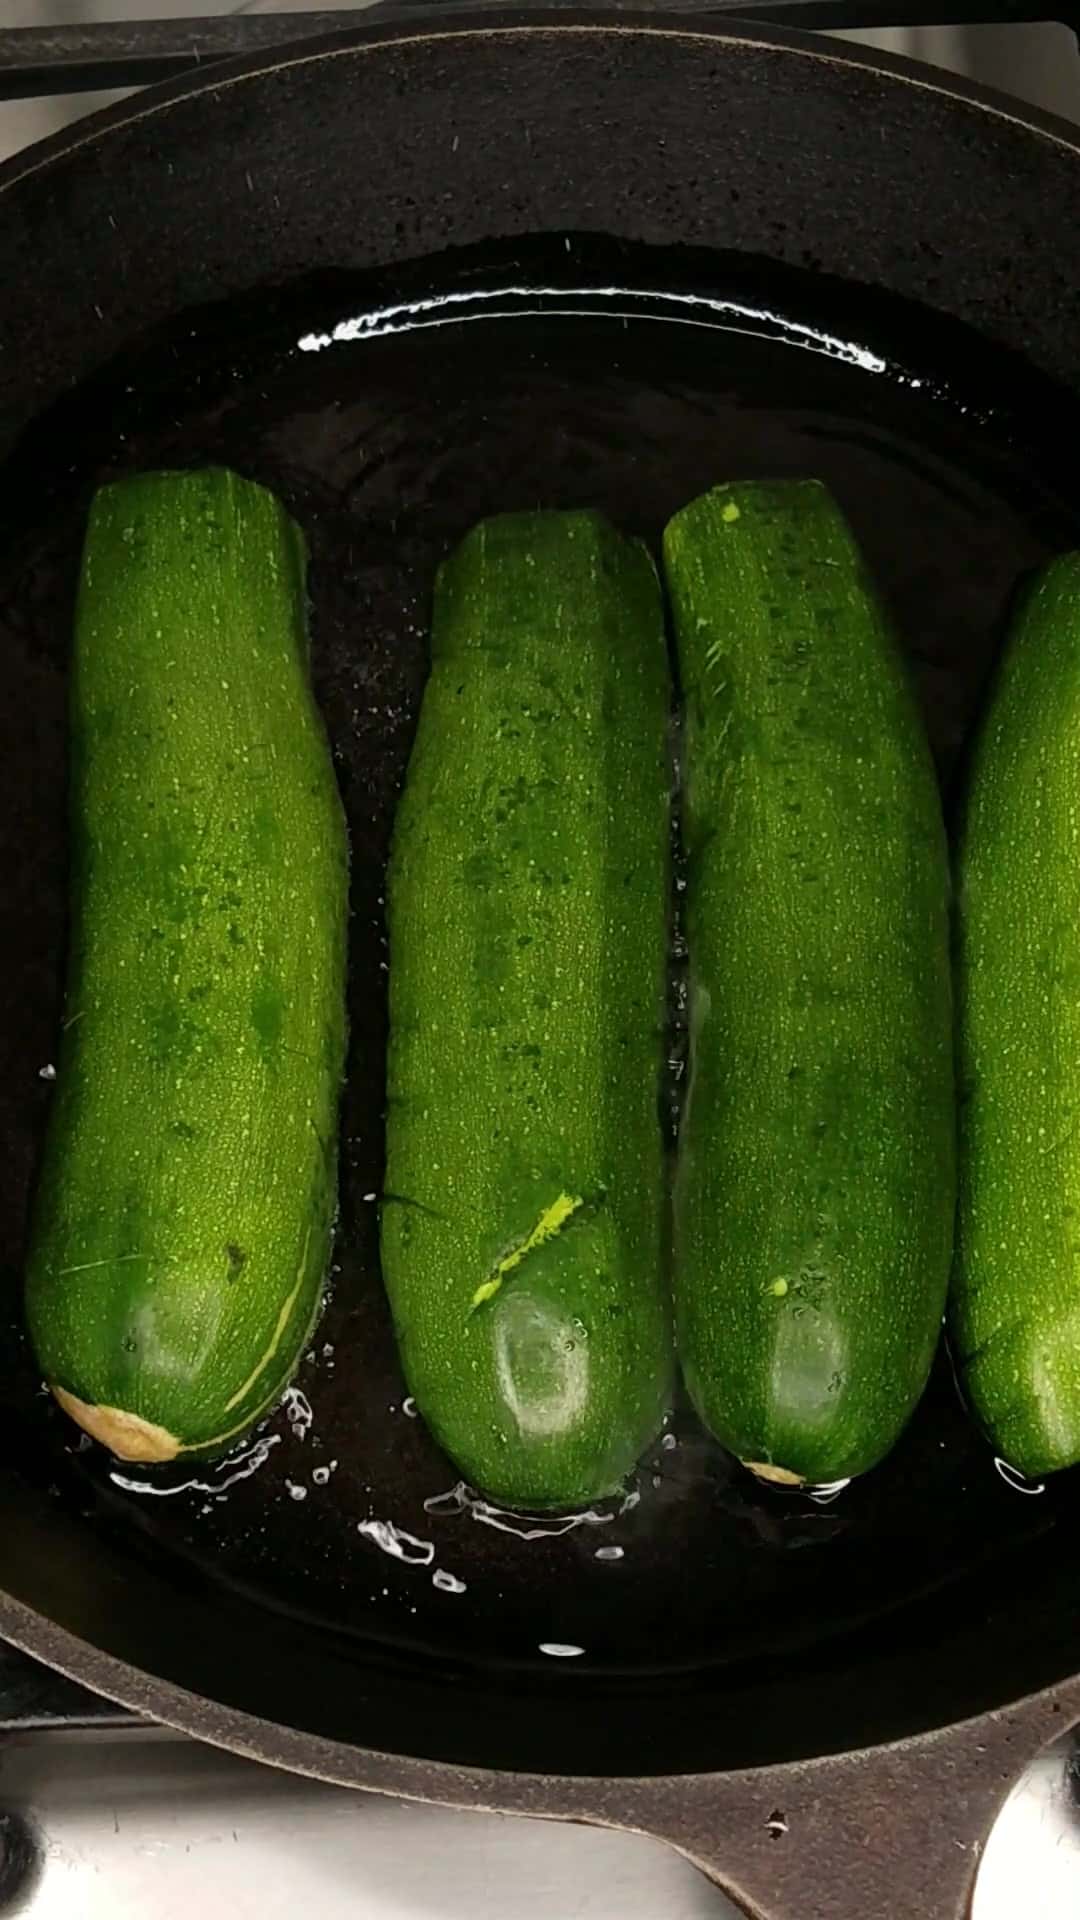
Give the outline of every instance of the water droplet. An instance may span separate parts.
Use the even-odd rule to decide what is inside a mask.
[[[466,1591],[466,1583],[444,1569],[437,1568],[432,1575],[432,1583],[438,1590],[454,1594],[460,1594]]]
[[[824,1483],[806,1488],[807,1496],[817,1504],[829,1504],[839,1496],[851,1483],[851,1477],[831,1483]]]
[[[615,1516],[613,1512],[603,1512],[593,1508],[569,1514],[547,1517],[498,1507],[485,1500],[462,1481],[444,1494],[430,1497],[424,1501],[424,1510],[434,1517],[468,1513],[473,1520],[526,1541],[560,1537],[582,1526],[597,1527],[608,1525]]]
[[[294,1438],[303,1442],[313,1423],[313,1411],[307,1396],[297,1386],[290,1386],[286,1390],[281,1403]]]
[[[226,1489],[251,1476],[265,1464],[272,1448],[280,1443],[281,1435],[269,1434],[258,1438],[249,1448],[237,1450],[226,1456],[212,1471],[219,1477],[206,1480],[186,1479],[171,1483],[149,1482],[111,1471],[109,1476],[112,1483],[124,1490],[142,1495],[166,1497],[194,1490],[222,1499]]]
[[[1001,1457],[995,1456],[993,1464],[1003,1482],[1012,1490],[1021,1494],[1031,1496],[1042,1494],[1045,1490],[1045,1483],[1041,1482],[1036,1483],[1031,1481]]]
[[[421,1540],[404,1529],[400,1529],[392,1522],[374,1518],[358,1523],[357,1532],[369,1539],[384,1553],[409,1565],[430,1566],[434,1559],[435,1549],[432,1543]]]

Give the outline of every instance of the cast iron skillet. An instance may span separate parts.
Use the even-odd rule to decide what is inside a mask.
[[[0,1109],[7,1314],[0,1385],[0,1632],[87,1685],[187,1731],[302,1772],[410,1796],[642,1828],[674,1842],[754,1911],[781,1920],[820,1915],[955,1920],[983,1837],[1005,1789],[1039,1744],[1078,1715],[1076,1488],[1067,1478],[1040,1500],[1009,1495],[965,1421],[945,1367],[893,1460],[828,1511],[755,1495],[677,1409],[672,1488],[647,1466],[640,1513],[537,1542],[424,1512],[423,1499],[453,1480],[416,1421],[405,1420],[374,1253],[383,1024],[378,899],[388,825],[424,671],[422,579],[460,523],[588,464],[527,367],[490,366],[482,420],[521,408],[525,453],[478,478],[454,436],[456,360],[437,337],[384,363],[402,415],[442,421],[435,488],[396,441],[368,461],[363,393],[337,404],[331,355],[318,417],[333,443],[312,469],[303,430],[267,419],[241,336],[287,325],[298,278],[329,313],[360,285],[416,293],[432,270],[464,286],[568,254],[635,281],[652,259],[701,289],[809,275],[834,333],[885,293],[897,354],[921,365],[939,338],[956,364],[999,386],[1018,469],[991,455],[986,526],[966,508],[964,553],[924,514],[897,528],[873,453],[818,451],[902,602],[914,555],[925,632],[915,658],[945,772],[976,705],[1001,612],[1018,575],[1079,525],[1070,472],[1080,371],[1080,157],[1069,130],[915,69],[821,42],[735,34],[703,18],[560,14],[393,22],[149,93],[23,157],[0,174],[0,834],[4,895]],[[128,1496],[47,1410],[19,1333],[17,1300],[25,1221],[56,1044],[64,931],[64,658],[80,517],[93,479],[126,463],[222,456],[263,471],[270,471],[313,535],[315,674],[339,758],[354,847],[353,1053],[346,1107],[340,1272],[309,1386],[318,1421],[306,1441],[297,1403],[270,1428],[281,1449],[248,1481],[169,1501]],[[667,477],[628,451],[604,502],[628,522],[652,521],[727,455],[686,414],[686,463]],[[433,1589],[424,1570],[379,1555],[356,1521],[379,1512],[436,1547],[467,1592]],[[288,1493],[319,1439],[339,1460],[319,1505]],[[223,400],[222,356],[243,362],[244,408]],[[625,1561],[596,1568],[597,1540],[626,1539]],[[783,436],[757,463],[799,464]],[[575,1660],[540,1653],[539,1642],[583,1645]]]

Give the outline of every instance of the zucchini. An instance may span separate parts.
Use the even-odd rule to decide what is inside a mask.
[[[950,1311],[950,1338],[964,1395],[1001,1456],[1022,1472],[1036,1477],[1080,1460],[1080,687],[1080,553],[1054,561],[1038,579],[1013,625],[987,710],[974,743],[957,838],[956,973],[960,1088],[960,1206]]]
[[[79,589],[71,686],[72,931],[59,1078],[36,1205],[26,1287],[28,1322],[39,1363],[56,1397],[84,1428],[125,1460],[156,1461],[222,1449],[277,1399],[294,1367],[319,1305],[336,1201],[336,1112],[343,1069],[347,851],[343,816],[325,735],[309,686],[305,629],[305,548],[300,533],[270,493],[226,471],[144,474],[102,488],[91,506]]]
[[[674,1282],[678,1344],[690,1394],[709,1429],[761,1476],[786,1483],[837,1481],[871,1468],[892,1445],[920,1397],[932,1361],[944,1306],[953,1221],[955,1161],[945,838],[931,757],[906,675],[846,524],[825,488],[814,481],[725,485],[690,504],[666,528],[664,551],[686,707],[685,784],[690,1067],[674,1199]]]
[[[648,554],[589,511],[498,516],[476,527],[441,569],[435,589],[431,670],[395,827],[389,878],[390,998],[386,1189],[381,1218],[382,1266],[409,1388],[435,1437],[469,1480],[494,1499],[522,1507],[570,1506],[612,1492],[659,1427],[672,1370],[665,1261],[663,1151],[659,1117],[668,919],[670,766],[668,672],[659,586]]]

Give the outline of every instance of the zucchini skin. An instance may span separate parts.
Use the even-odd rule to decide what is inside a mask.
[[[1070,552],[1043,569],[1014,621],[972,752],[956,848],[956,981],[960,1088],[960,1177],[957,1242],[950,1301],[950,1339],[964,1396],[1000,1455],[1023,1473],[1038,1477],[1080,1461],[1080,871],[1080,554]]]
[[[78,598],[71,682],[72,919],[63,1042],[26,1271],[26,1314],[46,1381],[78,1420],[122,1458],[150,1460],[221,1450],[280,1397],[319,1306],[336,1207],[337,1107],[344,1065],[347,874],[346,829],[324,729],[309,685],[305,623],[305,549],[301,534],[271,493],[225,470],[142,474],[102,488],[91,505]]]
[[[518,1507],[573,1506],[614,1491],[659,1427],[672,1379],[670,1312],[664,1243],[664,1158],[659,1118],[669,901],[670,691],[659,586],[648,554],[591,512],[496,516],[472,531],[442,567],[435,589],[431,671],[395,828],[388,892],[391,1020],[382,1263],[408,1386],[434,1435],[465,1477],[493,1498]]]
[[[768,1479],[823,1484],[863,1473],[891,1448],[923,1391],[939,1335],[948,1274],[955,1195],[955,1137],[945,837],[931,757],[907,678],[845,522],[825,488],[815,481],[721,486],[679,512],[664,534],[664,558],[686,706],[685,779],[690,1048],[689,1092],[679,1145],[674,1208],[676,1333],[688,1388],[703,1420],[724,1445]]]

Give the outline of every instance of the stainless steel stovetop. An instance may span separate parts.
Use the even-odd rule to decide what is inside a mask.
[[[103,1727],[11,1734],[0,1745],[0,1914],[43,1920],[190,1920],[193,1911],[208,1920],[347,1920],[482,1920],[487,1913],[509,1920],[725,1920],[735,1911],[692,1867],[655,1841],[589,1829],[439,1810],[324,1786],[247,1763],[154,1727]]]
[[[142,1722],[0,1646],[0,1920],[191,1920],[294,1920],[308,1914],[327,1920],[639,1920],[735,1920],[732,1904],[671,1850],[641,1836],[424,1807],[340,1789],[276,1772]],[[1075,1920],[1080,1911],[1080,1736],[1071,1733],[1051,1746],[1016,1785],[980,1862],[971,1920],[1011,1920],[1031,1909],[1043,1920]],[[1033,26],[918,26],[852,35],[958,71],[1080,121],[1080,54],[1070,29],[1047,22]],[[94,21],[332,8],[330,0],[75,0],[0,0],[0,30]],[[0,160],[117,95],[84,93],[0,102]],[[777,1831],[776,1845],[798,1845],[798,1835]]]
[[[422,1806],[337,1788],[265,1768],[123,1714],[13,1653],[0,1648],[0,1916],[38,1920],[189,1920],[193,1910],[206,1920],[429,1920],[737,1920],[734,1906],[676,1853],[645,1836]],[[1042,1920],[1074,1920],[1080,1908],[1080,1741],[1071,1733],[1048,1747],[1010,1795],[979,1864],[971,1920],[1012,1920],[1031,1910]],[[798,1845],[798,1835],[778,1830],[776,1845]]]

